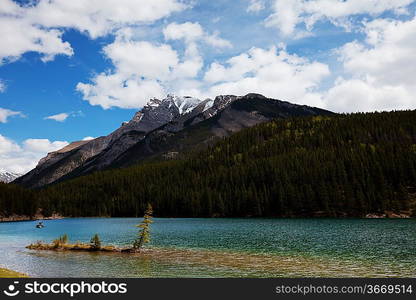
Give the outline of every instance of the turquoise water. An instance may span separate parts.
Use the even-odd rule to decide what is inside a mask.
[[[36,230],[34,222],[0,223],[0,266],[40,277],[243,277],[318,276],[343,277],[357,276],[378,277],[416,277],[416,220],[362,219],[155,219],[152,225],[152,241],[149,247],[153,250],[140,255],[83,253],[43,252],[27,250],[24,246],[39,240],[49,242],[62,234],[67,233],[72,241],[88,242],[93,234],[98,233],[104,244],[129,245],[137,232],[136,225],[141,219],[122,219],[81,218],[45,221],[46,228]]]

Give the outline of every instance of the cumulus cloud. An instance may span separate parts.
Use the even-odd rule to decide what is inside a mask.
[[[350,30],[352,20],[348,19],[352,16],[367,14],[373,16],[377,16],[387,11],[393,12],[397,14],[406,14],[408,5],[415,1],[413,0],[342,0],[311,0],[307,1],[303,0],[274,0],[273,6],[273,12],[266,20],[265,24],[269,27],[274,27],[278,29],[282,35],[287,36],[296,35],[296,27],[301,24],[305,26],[307,31],[312,30],[315,23],[321,20],[327,20],[338,26],[342,26]]]
[[[27,22],[27,20],[7,17],[0,17],[0,35],[2,38],[7,40],[7,43],[2,43],[2,47],[0,47],[0,64],[9,61],[17,60],[23,53],[33,51],[40,53],[42,56],[42,60],[46,62],[52,60],[56,55],[61,54],[71,56],[73,51],[69,43],[62,41],[61,37],[63,32],[55,29],[44,29],[34,26]]]
[[[62,31],[55,29],[44,28],[39,24],[29,18],[27,14],[32,8],[21,7],[16,3],[11,0],[2,0],[0,11],[0,35],[4,42],[0,48],[0,64],[6,61],[12,61],[18,59],[24,52],[35,51],[40,53],[44,61],[52,60],[54,56],[59,54],[72,55],[73,51],[69,43],[62,40]]]
[[[84,99],[88,101],[91,105],[99,105],[106,109],[111,107],[132,108],[138,108],[143,106],[151,97],[163,97],[165,93],[164,89],[159,80],[170,76],[171,71],[178,63],[177,53],[168,45],[154,45],[148,42],[135,42],[117,39],[115,42],[103,48],[105,54],[113,63],[116,69],[112,72],[106,72],[99,74],[91,79],[92,83],[78,83],[77,90],[83,94]]]
[[[20,144],[0,134],[0,169],[11,172],[25,174],[37,165],[38,161],[48,153],[58,150],[69,144],[64,141],[56,141],[52,142],[46,139],[28,139]]]
[[[229,47],[228,42],[219,37],[219,33],[207,34],[198,23],[187,23],[181,24],[171,23],[164,30],[165,40],[183,40],[185,45],[185,52],[181,56],[168,44],[157,44],[144,41],[136,41],[132,39],[130,30],[120,30],[114,42],[104,47],[103,54],[114,64],[114,70],[103,72],[93,77],[90,83],[78,83],[77,89],[91,105],[99,105],[105,109],[112,107],[129,108],[141,108],[151,98],[155,97],[162,98],[170,91],[181,93],[185,90],[189,93],[193,92],[196,96],[201,95],[195,86],[200,85],[195,79],[203,66],[203,60],[199,52],[198,43],[204,42],[217,47]]]
[[[258,12],[264,9],[265,9],[265,4],[263,0],[250,0],[249,6],[247,8],[247,12]]]
[[[166,39],[170,40],[168,39],[175,40],[184,39],[189,42],[194,41],[203,37],[204,33],[203,29],[199,23],[195,23],[187,22],[182,24],[173,23],[169,24],[163,31],[165,38]]]
[[[15,116],[19,116],[23,117],[24,115],[20,112],[7,109],[1,108],[0,109],[0,123],[5,123],[7,122],[9,117]]]
[[[227,62],[227,64],[213,63],[205,75],[204,80],[212,85],[208,88],[208,94],[212,95],[225,94],[231,94],[242,95],[253,92],[263,94],[267,96],[315,106],[322,106],[323,104],[321,95],[317,91],[322,80],[331,74],[327,65],[289,54],[284,48],[279,48],[273,47],[268,50],[259,48],[253,48],[246,53],[230,58]]]
[[[198,22],[195,23],[187,22],[182,24],[172,23],[170,24],[163,30],[164,36],[166,40],[179,40],[183,39],[188,43],[197,42],[195,41],[201,40],[214,47],[221,48],[229,48],[233,45],[228,41],[220,37],[219,36],[219,32],[215,32],[211,34],[206,33]]]
[[[63,29],[72,28],[87,34],[93,39],[111,33],[124,26],[150,23],[188,7],[183,2],[176,0],[91,0],[87,1],[81,0],[40,0],[27,5],[20,5],[11,0],[2,0],[0,8],[0,36],[4,42],[0,50],[0,63],[16,60],[24,53],[32,51],[40,53],[43,61],[52,60],[57,54],[73,56],[73,50],[70,44],[62,39]]]
[[[39,4],[27,11],[28,18],[36,21],[47,27],[60,27],[75,28],[82,32],[87,32],[90,37],[94,38],[108,34],[118,28],[129,25],[138,24],[151,23],[162,18],[166,17],[175,12],[183,10],[188,7],[182,1],[172,0],[154,0],[150,1],[146,0],[73,0],[69,1],[65,0],[53,0],[51,1],[41,0]]]
[[[416,92],[416,78],[413,73],[416,68],[416,62],[413,58],[416,51],[416,18],[408,21],[400,21],[381,19],[374,20],[365,24],[364,31],[367,40],[361,42],[355,41],[346,44],[338,50],[339,58],[343,65],[344,73],[327,92],[325,96],[325,101],[328,107],[338,111],[367,111],[378,110],[411,109],[416,108],[416,100],[414,96]]]

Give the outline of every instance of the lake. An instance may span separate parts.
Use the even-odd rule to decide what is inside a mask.
[[[149,246],[152,250],[142,254],[132,255],[116,253],[103,254],[74,252],[38,252],[25,249],[26,245],[40,240],[49,242],[65,233],[69,235],[70,241],[88,242],[93,234],[98,233],[103,243],[121,246],[130,244],[139,230],[135,227],[142,219],[102,218],[76,218],[68,219],[45,221],[46,228],[36,230],[34,222],[0,223],[0,266],[29,274],[35,277],[231,277],[416,277],[416,220],[412,219],[184,219],[180,218],[164,219],[155,218],[151,228],[152,240]]]

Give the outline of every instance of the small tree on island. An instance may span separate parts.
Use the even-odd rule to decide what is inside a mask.
[[[96,234],[91,238],[90,242],[91,246],[91,249],[95,250],[99,250],[101,247],[101,242],[98,234]]]
[[[69,235],[65,234],[59,237],[59,238],[54,240],[53,243],[53,247],[56,248],[61,248],[62,246],[67,244],[68,242],[68,236]]]
[[[145,212],[143,221],[138,225],[135,226],[141,228],[137,237],[133,244],[133,250],[136,251],[140,251],[143,245],[149,242],[150,242],[150,224],[153,223],[152,218],[153,210],[151,204],[149,203]]]

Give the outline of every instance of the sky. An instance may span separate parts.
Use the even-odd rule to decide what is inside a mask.
[[[272,98],[324,108],[337,112],[389,111],[416,108],[416,58],[416,0],[137,0],[0,0],[0,171],[24,173],[35,167],[39,159],[73,141],[89,139],[108,134],[128,120],[153,97],[162,98],[169,94],[197,97],[203,99],[223,94],[244,95],[248,93],[259,93]]]

